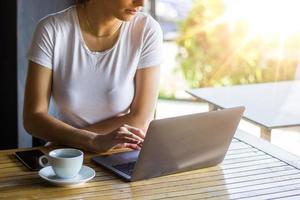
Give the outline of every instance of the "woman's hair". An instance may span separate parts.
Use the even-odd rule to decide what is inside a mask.
[[[76,0],[77,4],[82,4],[87,2],[89,0],[77,0],[77,2]]]

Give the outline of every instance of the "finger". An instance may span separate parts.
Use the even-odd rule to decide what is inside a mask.
[[[121,143],[131,143],[138,144],[140,141],[140,139],[136,139],[132,137],[133,134],[127,131],[128,132],[124,132],[118,131],[112,139],[112,145],[114,146]]]
[[[118,144],[113,147],[115,149],[125,148],[124,145],[125,144]]]
[[[121,126],[112,132],[110,133],[115,137],[116,137],[118,133],[125,132],[130,133],[130,131],[128,131],[128,129],[123,125]]]
[[[124,123],[124,128],[125,126],[128,130],[129,131],[133,133],[141,138],[145,139],[143,138],[145,138],[145,134],[141,129],[125,124]]]
[[[137,136],[131,132],[127,131],[126,132],[122,131],[118,131],[115,137],[116,138],[129,137],[141,142],[144,140],[138,136]]]
[[[143,142],[139,142],[137,145],[141,148],[143,146]]]
[[[127,148],[129,148],[135,150],[140,150],[142,149],[138,146],[134,144],[122,143],[120,144],[116,144],[118,145],[114,146],[114,149]]]
[[[137,144],[140,142],[132,138],[128,137],[121,137],[123,138],[119,138],[114,141],[117,143],[126,143]]]
[[[134,144],[125,143],[124,146],[125,148],[129,148],[135,150],[141,150],[141,149],[138,145]]]
[[[121,131],[128,131],[128,129],[124,126],[122,126],[118,129]]]

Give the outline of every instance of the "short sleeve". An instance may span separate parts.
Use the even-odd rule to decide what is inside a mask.
[[[27,58],[32,61],[45,67],[52,69],[53,63],[54,40],[54,25],[51,20],[51,17],[46,17],[39,22],[33,35],[31,45],[27,53]]]
[[[160,65],[162,61],[162,48],[163,36],[161,28],[158,22],[153,19],[154,18],[149,18],[149,20],[146,25],[144,33],[142,46],[141,53],[138,65],[138,69],[154,66]]]

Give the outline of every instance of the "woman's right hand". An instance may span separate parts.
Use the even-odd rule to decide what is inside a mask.
[[[144,139],[145,135],[142,130],[139,129],[128,125],[123,125],[117,129],[107,134],[101,135],[100,134],[96,136],[93,140],[92,148],[97,152],[104,152],[109,150],[113,148],[130,148],[136,150],[140,150],[142,144]]]

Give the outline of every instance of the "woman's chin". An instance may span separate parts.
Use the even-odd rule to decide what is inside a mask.
[[[122,21],[131,21],[135,16],[135,14],[130,14],[126,13],[120,16],[117,16],[118,19]]]

